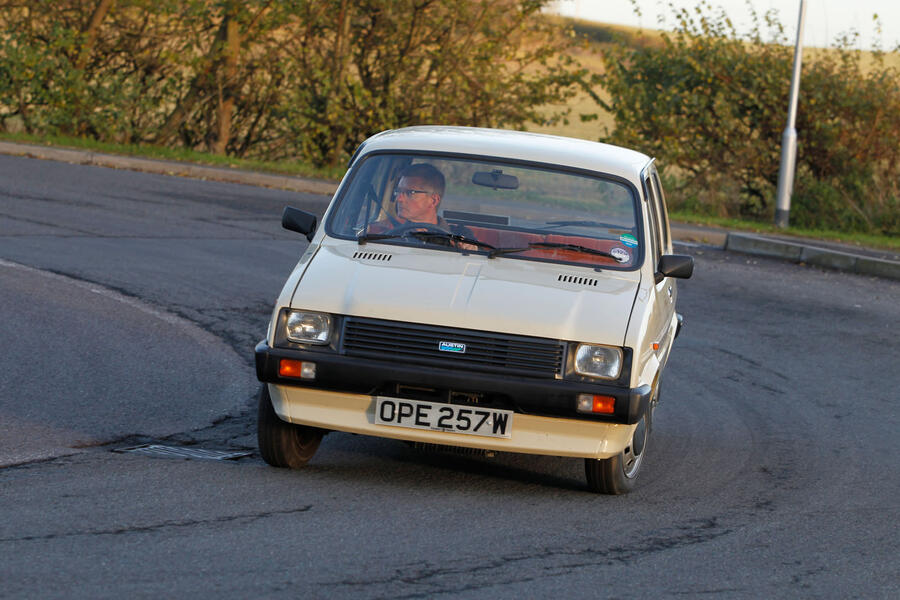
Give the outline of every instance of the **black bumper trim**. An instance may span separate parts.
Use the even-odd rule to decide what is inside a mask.
[[[428,388],[446,392],[442,401],[453,401],[451,392],[459,397],[477,396],[487,404],[525,414],[625,424],[636,424],[648,408],[651,392],[650,385],[628,388],[602,383],[535,378],[406,364],[368,358],[350,357],[332,352],[269,347],[264,340],[255,347],[257,377],[261,382],[347,393],[375,395],[398,395],[398,386],[411,389]],[[576,411],[576,396],[583,393],[613,396],[616,400],[614,415],[583,414]],[[282,358],[316,363],[316,379],[312,381],[281,377],[279,373],[279,363]]]

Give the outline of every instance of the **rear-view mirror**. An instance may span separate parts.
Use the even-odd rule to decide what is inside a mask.
[[[472,179],[472,183],[482,186],[489,187],[496,189],[517,189],[519,185],[519,181],[517,177],[512,175],[504,174],[499,170],[495,170],[488,172],[474,172]]]

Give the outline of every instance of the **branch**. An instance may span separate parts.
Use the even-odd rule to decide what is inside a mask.
[[[98,29],[115,0],[100,0],[94,10],[87,26],[82,32],[86,39],[79,53],[75,66],[76,70],[83,70],[95,43]]]

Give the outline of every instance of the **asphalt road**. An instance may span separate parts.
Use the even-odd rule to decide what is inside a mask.
[[[321,212],[325,199],[258,188],[0,156],[0,466],[0,598],[243,597],[385,598],[680,597],[900,597],[900,435],[900,368],[900,283],[693,247],[697,263],[694,279],[681,283],[679,306],[687,325],[674,348],[640,485],[627,497],[601,497],[585,492],[580,460],[514,455],[472,459],[420,453],[398,442],[331,433],[308,468],[294,472],[268,468],[255,454],[233,461],[163,458],[115,450],[150,442],[188,449],[252,451],[255,447],[252,346],[262,335],[274,299],[306,241],[279,228],[280,209],[287,203]]]

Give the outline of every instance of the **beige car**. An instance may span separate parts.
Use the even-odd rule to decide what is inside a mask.
[[[273,466],[297,468],[307,463],[328,431],[350,432],[454,449],[474,449],[583,458],[589,490],[615,494],[631,490],[644,460],[662,373],[682,321],[676,310],[676,278],[691,277],[693,258],[673,254],[665,204],[654,160],[638,152],[593,142],[521,132],[455,127],[415,127],[376,134],[359,148],[318,229],[315,216],[287,207],[282,218],[284,227],[307,235],[311,241],[280,293],[265,340],[256,347],[257,376],[263,384],[259,399],[258,441],[262,457]]]

